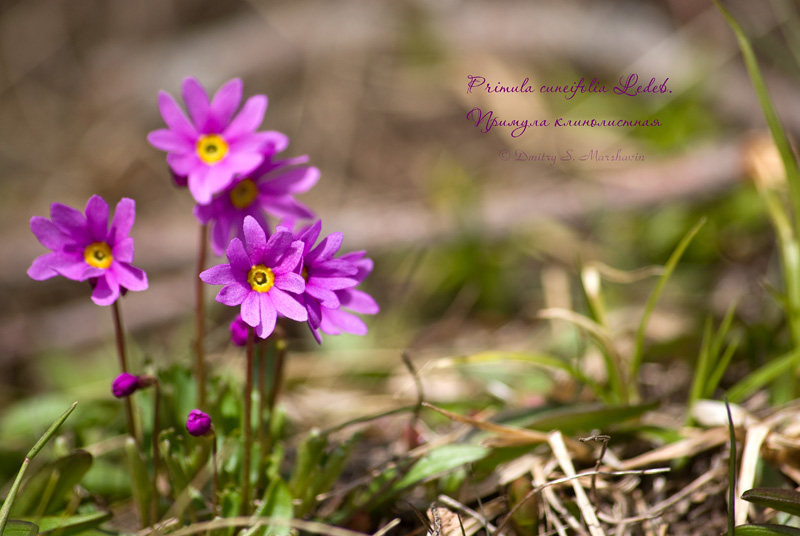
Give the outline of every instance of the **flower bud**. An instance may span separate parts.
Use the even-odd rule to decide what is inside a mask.
[[[238,314],[230,324],[231,341],[238,346],[245,346],[247,342],[249,326],[245,323],[240,314]]]
[[[210,416],[198,409],[193,409],[189,415],[186,424],[187,429],[190,434],[194,436],[205,436],[212,430],[212,422]]]
[[[113,381],[112,390],[113,395],[117,398],[123,398],[131,395],[142,386],[139,377],[126,372],[121,374]]]

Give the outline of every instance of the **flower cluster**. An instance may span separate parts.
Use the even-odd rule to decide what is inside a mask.
[[[240,307],[241,319],[230,326],[235,344],[246,343],[246,326],[253,327],[260,338],[266,338],[273,332],[279,315],[308,324],[317,342],[321,342],[320,331],[328,334],[351,333],[364,335],[368,331],[362,320],[351,313],[376,314],[379,308],[370,296],[355,288],[372,269],[372,263],[362,251],[334,258],[342,242],[342,233],[333,233],[314,247],[321,230],[321,221],[294,235],[289,227],[278,225],[272,233],[269,217],[280,223],[314,218],[314,213],[293,196],[311,190],[321,175],[316,167],[306,165],[308,157],[280,158],[276,155],[288,146],[288,137],[277,132],[256,132],[264,117],[267,96],[257,95],[248,99],[239,113],[233,116],[242,98],[242,83],[237,79],[228,82],[210,99],[196,78],[185,78],[182,87],[182,96],[188,112],[188,117],[168,93],[159,93],[159,106],[167,128],[151,132],[148,139],[153,146],[168,152],[167,161],[178,184],[187,184],[197,203],[193,212],[199,221],[211,227],[211,247],[217,255],[227,254],[228,263],[217,265],[199,275],[208,284],[223,285],[216,300],[227,305]]]

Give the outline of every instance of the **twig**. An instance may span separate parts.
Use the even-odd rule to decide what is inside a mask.
[[[579,438],[579,441],[583,442],[592,441],[598,441],[602,442],[600,455],[598,457],[595,466],[595,471],[598,471],[606,452],[610,436],[606,435],[593,435],[585,438]],[[591,486],[592,503],[597,504],[596,482],[596,474],[592,475]]]
[[[411,375],[415,383],[417,394],[417,402],[409,426],[412,431],[416,429],[416,425],[425,400],[422,382],[410,359],[407,351],[403,351],[401,355],[404,364]],[[414,446],[409,445],[410,449]]]
[[[485,516],[479,513],[465,505],[445,495],[441,494],[436,499],[452,508],[456,509],[472,517],[480,523],[485,528],[489,530],[488,534],[497,534],[497,528],[487,520]]]
[[[400,524],[401,520],[398,518],[394,518],[393,520],[373,534],[373,536],[385,536],[389,531],[395,527]]]

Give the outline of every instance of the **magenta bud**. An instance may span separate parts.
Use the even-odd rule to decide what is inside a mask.
[[[139,377],[126,372],[121,374],[113,381],[112,390],[113,395],[117,398],[123,398],[131,395],[142,386]]]
[[[231,341],[238,346],[245,346],[247,342],[249,326],[245,323],[240,314],[238,314],[230,324]]]
[[[194,409],[190,413],[187,420],[186,426],[189,433],[194,436],[204,436],[208,434],[212,427],[211,417],[198,409]]]

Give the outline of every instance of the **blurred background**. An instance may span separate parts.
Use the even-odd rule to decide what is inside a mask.
[[[306,411],[319,411],[327,389],[374,388],[376,396],[413,395],[411,382],[381,384],[382,371],[400,367],[400,350],[424,360],[481,351],[531,351],[545,347],[569,354],[582,344],[574,332],[536,317],[548,305],[586,309],[578,288],[579,267],[595,262],[626,271],[664,262],[681,237],[704,214],[710,220],[689,249],[652,322],[650,360],[679,363],[696,353],[704,316],[720,316],[737,300],[737,327],[747,333],[739,357],[754,364],[786,341],[780,313],[762,285],[777,269],[769,223],[746,169],[746,155],[766,134],[764,121],[733,35],[711,3],[692,0],[646,1],[322,1],[142,0],[130,3],[95,0],[2,0],[0,10],[0,409],[24,396],[56,390],[104,396],[116,369],[110,311],[93,305],[83,284],[57,279],[34,283],[24,273],[34,258],[46,252],[28,229],[32,215],[48,216],[52,201],[82,208],[92,193],[104,196],[112,206],[123,196],[137,201],[135,264],[148,272],[150,290],[128,295],[121,305],[134,358],[157,366],[191,354],[194,261],[198,232],[189,192],[173,187],[163,154],[146,143],[147,132],[164,126],[155,102],[160,88],[177,96],[184,76],[196,76],[211,93],[230,78],[243,77],[245,95],[268,94],[269,106],[262,129],[285,131],[292,141],[284,156],[307,155],[323,174],[316,188],[299,197],[323,219],[323,232],[344,231],[344,251],[366,249],[377,265],[364,285],[382,306],[367,337],[326,337],[318,348],[302,325],[292,333],[295,355],[289,373],[310,396]],[[800,8],[794,0],[725,1],[753,39],[780,117],[791,134],[800,133]],[[458,370],[459,381],[447,382],[449,372],[426,367],[422,377],[437,384],[437,397],[455,397],[474,389],[510,401],[553,394],[551,379],[515,370]],[[470,74],[504,86],[572,85],[582,78],[611,87],[631,73],[667,84],[672,93],[623,96],[612,94],[496,94],[466,87]],[[500,119],[658,119],[660,127],[530,127],[518,138],[501,126],[486,132],[465,116],[476,106]],[[631,336],[653,279],[606,286],[611,317],[620,340]],[[212,303],[217,288],[209,289],[209,358],[219,366],[234,358],[226,340],[231,311]],[[566,153],[643,154],[641,162],[519,161],[502,155]],[[363,383],[342,381],[341,364]]]

